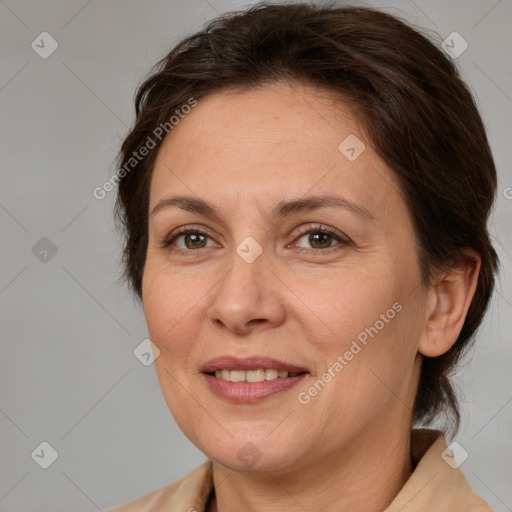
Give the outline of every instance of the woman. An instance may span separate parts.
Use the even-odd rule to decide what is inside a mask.
[[[496,189],[496,172],[484,129],[472,97],[449,58],[431,42],[397,18],[372,9],[263,4],[219,18],[172,50],[137,92],[135,125],[121,149],[117,214],[126,232],[125,275],[143,304],[162,392],[178,426],[209,459],[183,479],[118,508],[118,512],[159,510],[232,511],[246,510],[487,511],[491,508],[471,490],[441,431],[417,427],[445,415],[447,432],[457,430],[460,412],[448,375],[469,345],[489,303],[498,262],[485,227]]]

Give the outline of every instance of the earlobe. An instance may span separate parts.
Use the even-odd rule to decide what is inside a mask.
[[[453,345],[457,339],[464,323],[470,305],[476,290],[481,263],[481,257],[475,250],[467,249],[461,259],[454,265],[450,271],[439,275],[435,285],[429,291],[429,297],[427,302],[425,328],[419,343],[418,350],[422,355],[429,357],[437,357],[448,351]]]

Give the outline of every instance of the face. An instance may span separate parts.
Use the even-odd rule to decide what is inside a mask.
[[[161,350],[155,365],[165,400],[182,431],[207,456],[234,470],[261,470],[284,471],[322,461],[323,468],[366,442],[409,422],[418,377],[418,344],[424,325],[425,292],[421,282],[412,221],[394,175],[374,151],[348,105],[334,99],[327,91],[304,85],[274,84],[243,92],[222,91],[206,97],[172,130],[159,150],[150,189],[149,241],[143,280],[143,304],[151,340]]]

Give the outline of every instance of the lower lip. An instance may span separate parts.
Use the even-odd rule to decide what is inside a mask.
[[[211,391],[218,396],[231,402],[238,403],[251,403],[258,402],[274,394],[290,389],[301,381],[307,374],[305,373],[293,377],[279,378],[272,380],[253,383],[247,382],[229,382],[209,374],[203,374],[204,377]]]

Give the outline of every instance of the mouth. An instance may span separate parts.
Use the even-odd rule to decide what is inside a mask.
[[[274,368],[270,368],[264,369],[259,369],[244,371],[246,370],[231,370],[223,369],[208,373],[208,375],[211,375],[228,382],[249,382],[254,383],[266,381],[272,381],[278,379],[295,377],[306,372],[295,373],[291,373],[287,371]]]
[[[289,389],[309,374],[308,370],[300,366],[265,357],[236,358],[231,356],[224,356],[211,360],[205,364],[201,372],[210,390],[216,395],[230,402],[239,403],[253,403]]]

